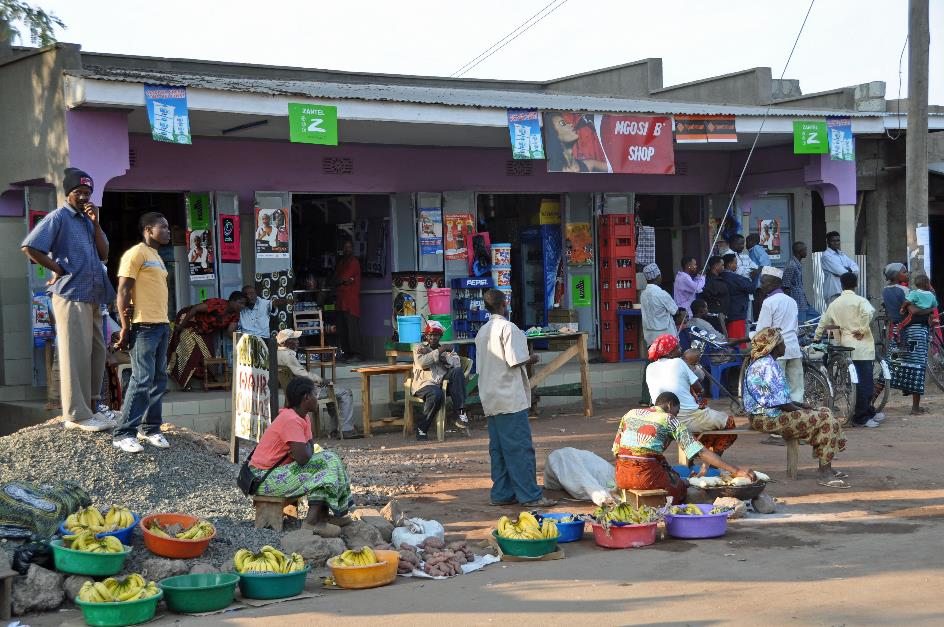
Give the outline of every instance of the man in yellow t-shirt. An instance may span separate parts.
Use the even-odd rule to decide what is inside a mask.
[[[117,303],[121,325],[117,348],[130,350],[132,373],[122,408],[122,418],[114,433],[113,445],[125,452],[136,453],[144,450],[137,438],[159,448],[168,448],[169,444],[160,431],[162,420],[162,398],[166,390],[167,376],[167,357],[170,332],[168,313],[168,295],[167,270],[158,252],[159,247],[170,243],[170,230],[166,218],[156,211],[143,214],[138,224],[144,240],[125,252],[120,260]]]

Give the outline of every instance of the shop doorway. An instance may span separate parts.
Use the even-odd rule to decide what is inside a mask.
[[[697,195],[636,195],[636,217],[642,225],[653,227],[655,232],[655,258],[663,276],[663,288],[670,292],[682,258],[688,256],[694,256],[703,265],[709,253],[709,247],[707,205],[705,197]]]

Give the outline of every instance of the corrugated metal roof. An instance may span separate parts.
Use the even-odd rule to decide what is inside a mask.
[[[569,110],[593,112],[763,116],[768,108],[757,106],[672,102],[653,100],[536,92],[530,92],[374,84],[357,84],[244,78],[240,77],[199,75],[89,66],[83,70],[68,70],[67,74],[90,79],[136,83],[166,84],[215,90],[276,95],[296,95],[314,98],[347,99],[488,108],[533,108],[545,110]],[[841,114],[850,117],[883,117],[880,113],[771,107],[768,115],[774,117],[819,117]]]

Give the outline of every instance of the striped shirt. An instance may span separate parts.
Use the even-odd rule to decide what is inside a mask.
[[[797,303],[798,310],[802,312],[806,311],[809,305],[808,299],[805,291],[801,261],[793,255],[784,269],[782,280],[782,290]]]

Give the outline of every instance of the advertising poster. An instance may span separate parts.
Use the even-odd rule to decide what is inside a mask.
[[[540,126],[540,113],[534,109],[507,109],[509,131],[513,154],[513,159],[544,159],[545,155]]]
[[[593,261],[593,246],[591,228],[590,223],[567,223],[565,227],[565,253],[568,266],[577,266],[592,265]]]
[[[573,307],[590,307],[592,304],[592,279],[590,275],[571,275],[571,298]]]
[[[214,280],[214,256],[212,245],[211,231],[207,229],[188,230],[188,253],[189,269],[191,281]]]
[[[834,160],[855,161],[855,151],[854,138],[852,130],[851,119],[846,117],[828,117],[826,123],[829,134],[828,138],[830,159]]]
[[[44,267],[31,261],[30,264],[31,271],[36,280],[41,284],[49,280],[50,276],[49,271]],[[36,226],[49,212],[43,211],[38,211],[30,210],[28,216],[28,230],[32,231]]]
[[[224,263],[236,263],[240,262],[240,215],[219,215],[220,235],[219,234],[220,249],[220,260]]]
[[[210,220],[210,203],[209,194],[205,193],[188,193],[185,197],[185,202],[187,213],[187,225],[190,230],[204,230],[209,228]]]
[[[55,337],[54,321],[53,321],[51,297],[44,292],[35,292],[32,297],[32,304],[31,308],[32,316],[32,330],[34,339],[50,339]]]
[[[265,430],[271,422],[271,393],[269,379],[269,351],[264,339],[244,333],[239,339],[234,350],[233,393],[233,403],[234,433],[237,438],[258,442]]]
[[[288,103],[288,113],[290,128],[290,142],[295,143],[301,143],[338,146],[338,129],[337,108],[334,106],[315,104]]]
[[[782,254],[780,224],[780,219],[763,219],[758,221],[758,227],[759,245],[765,248],[771,260],[779,260]]]
[[[822,120],[816,121],[793,121],[794,139],[794,154],[825,154],[829,153],[829,149],[827,137],[828,132],[826,122]]]
[[[438,207],[431,208],[421,208],[419,211],[418,232],[419,242],[419,250],[421,255],[443,255],[443,235],[442,210]]]
[[[730,115],[674,115],[675,127],[675,139],[677,143],[716,143],[737,142],[735,123],[735,117]]]
[[[289,212],[287,208],[273,209],[264,209],[255,207],[255,226],[254,233],[256,258],[289,258],[289,239],[290,231]]]
[[[545,145],[549,172],[652,174],[675,174],[675,169],[671,117],[597,114],[572,112],[549,111],[544,113]]]
[[[469,245],[475,232],[475,222],[471,214],[449,214],[444,217],[444,236],[445,240],[444,251],[446,260],[463,260],[467,258]]]
[[[181,144],[191,144],[191,140],[186,88],[182,87],[151,85],[144,85],[145,102],[153,140],[157,141]]]

